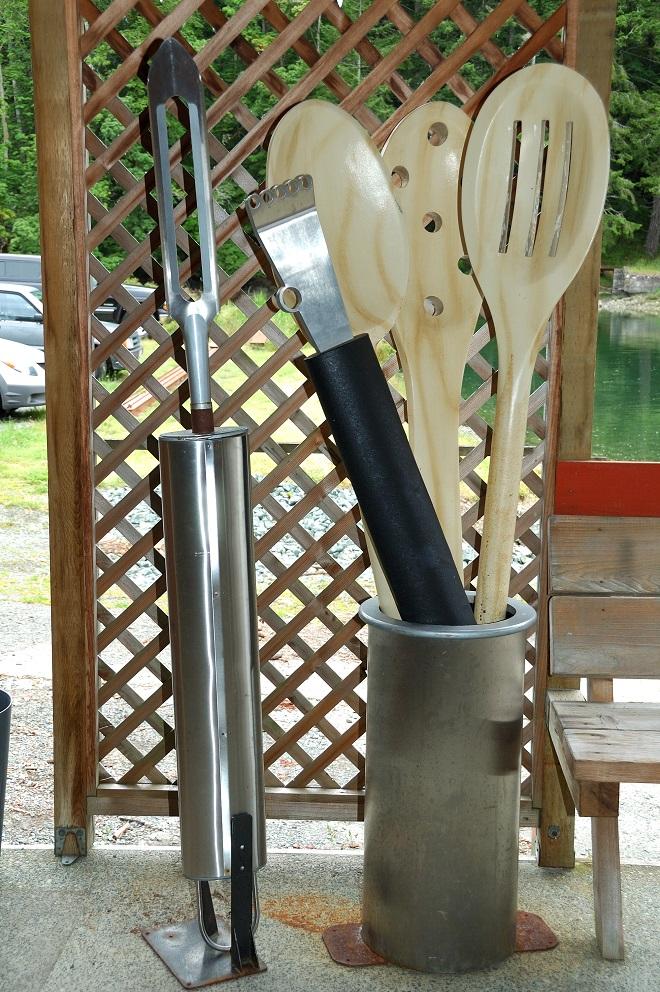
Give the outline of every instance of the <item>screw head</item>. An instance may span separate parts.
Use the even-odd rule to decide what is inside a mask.
[[[552,840],[557,840],[561,834],[561,830],[559,826],[554,824],[549,826],[547,831],[548,837]]]

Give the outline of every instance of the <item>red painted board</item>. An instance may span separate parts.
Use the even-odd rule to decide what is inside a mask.
[[[660,517],[660,462],[574,461],[561,461],[557,463],[554,514],[598,516],[637,516]]]

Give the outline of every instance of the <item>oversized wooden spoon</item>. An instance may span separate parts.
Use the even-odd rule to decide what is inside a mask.
[[[353,334],[368,333],[374,343],[389,332],[399,312],[408,281],[410,255],[403,220],[391,192],[389,178],[377,148],[367,132],[346,112],[337,106],[321,100],[308,100],[299,104],[286,113],[277,125],[269,142],[267,158],[267,184],[273,186],[303,173],[313,177],[317,210]]]
[[[481,306],[481,294],[466,263],[459,222],[459,178],[463,153],[471,121],[459,108],[444,102],[432,102],[414,110],[396,126],[382,152],[404,218],[411,255],[411,268],[407,291],[393,331],[405,379],[411,445],[460,574],[463,573],[459,467],[459,415],[462,382],[468,349]]]
[[[504,617],[509,584],[531,376],[551,311],[578,271],[599,227],[607,187],[609,154],[607,118],[600,97],[586,79],[573,70],[552,63],[525,68],[504,80],[487,99],[475,122],[467,146],[462,183],[462,217],[466,246],[474,272],[487,301],[495,325],[498,351],[498,386],[475,611],[478,622],[493,622]]]
[[[291,109],[276,126],[268,146],[267,181],[269,185],[281,183],[298,174],[309,174],[313,176],[317,209],[353,334],[368,333],[374,343],[390,331],[400,309],[408,281],[410,256],[403,219],[391,191],[389,177],[376,146],[366,131],[348,113],[325,101],[307,100]],[[387,615],[398,617],[398,611],[372,540],[365,526],[365,534],[380,606]]]

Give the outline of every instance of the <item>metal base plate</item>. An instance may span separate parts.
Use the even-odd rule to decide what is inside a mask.
[[[322,934],[323,941],[330,956],[336,963],[347,966],[359,967],[388,964],[389,962],[372,951],[362,940],[362,925],[358,923],[330,926]],[[515,952],[523,952],[549,950],[557,946],[559,942],[557,936],[538,915],[518,910],[517,917],[516,940]]]
[[[388,962],[373,951],[365,944],[362,938],[362,926],[359,922],[332,926],[323,931],[322,938],[328,952],[331,957],[335,962],[346,966],[359,967],[388,964]]]
[[[248,967],[238,971],[233,970],[230,952],[215,952],[203,942],[196,919],[184,923],[171,925],[157,930],[142,930],[143,937],[185,989],[193,989],[266,971],[266,966],[257,959],[257,965]],[[225,928],[221,927],[217,938],[219,942],[229,942],[229,936]]]
[[[542,918],[535,914],[523,911],[518,911],[517,916],[516,941],[516,952],[527,952],[553,949],[558,945],[559,941],[556,935],[545,922]]]

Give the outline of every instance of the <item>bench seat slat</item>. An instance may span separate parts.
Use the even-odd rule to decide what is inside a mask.
[[[553,739],[560,748],[573,778],[578,782],[621,782],[660,783],[660,704],[643,704],[648,716],[643,717],[642,708],[636,704],[618,703],[601,704],[561,702],[551,699],[549,703],[549,720],[553,733]]]
[[[630,702],[602,703],[571,702],[555,701],[554,705],[564,727],[571,729],[582,727],[586,729],[611,729],[633,731],[660,731],[660,703],[647,702],[643,703]]]

